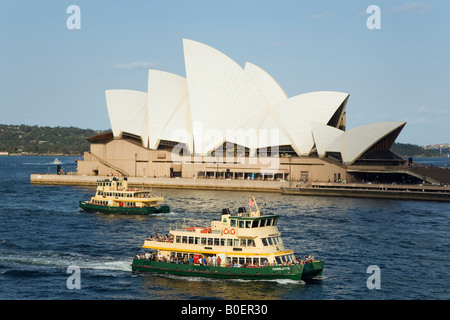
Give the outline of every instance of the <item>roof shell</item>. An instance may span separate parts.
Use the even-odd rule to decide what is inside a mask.
[[[160,140],[167,140],[185,143],[192,152],[192,129],[190,121],[189,99],[188,95],[186,78],[168,72],[156,70],[149,70],[148,79],[148,111],[149,115],[148,119],[149,135],[149,147],[155,149],[158,147]]]
[[[203,155],[213,150],[224,143],[232,132],[252,116],[257,116],[266,108],[267,103],[261,92],[253,81],[238,64],[221,52],[207,45],[187,39],[183,39],[185,57],[186,73],[194,137],[195,152]]]
[[[340,152],[342,157],[342,162],[345,164],[350,164],[357,160],[362,154],[383,138],[397,130],[401,130],[407,122],[395,121],[388,121],[386,122],[380,122],[368,124],[351,129],[338,136],[327,148],[327,152]]]
[[[135,90],[115,89],[105,90],[106,103],[113,133],[115,137],[119,137],[124,131],[139,136],[141,136],[144,146],[148,146],[148,126],[146,122],[147,104],[147,93],[145,92]]]
[[[314,143],[312,132],[311,123],[315,122],[327,124],[331,118],[348,96],[350,95],[342,92],[328,91],[317,91],[303,94],[292,97],[277,104],[274,109],[277,113],[280,120],[291,140],[293,149],[300,155],[308,155],[313,147]]]

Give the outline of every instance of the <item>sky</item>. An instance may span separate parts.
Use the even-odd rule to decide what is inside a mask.
[[[347,130],[369,123],[384,121],[407,121],[396,142],[424,145],[450,142],[450,1],[383,1],[379,0],[319,1],[252,0],[164,1],[87,1],[73,0],[11,1],[1,0],[0,8],[0,123],[61,127],[69,126],[102,130],[110,127],[104,92],[108,89],[130,89],[147,91],[148,69],[162,70],[185,76],[182,39],[186,38],[204,43],[224,53],[243,67],[247,61],[255,64],[268,72],[280,85],[289,97],[312,91],[342,91],[350,94],[346,109]],[[79,29],[68,28],[74,21],[73,11],[66,9],[75,4],[80,10]],[[372,5],[378,6],[379,14],[367,8]]]

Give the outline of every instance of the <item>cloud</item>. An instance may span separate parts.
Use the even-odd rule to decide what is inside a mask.
[[[427,4],[416,2],[418,3],[407,3],[394,7],[389,10],[390,13],[413,13],[413,12],[417,13],[421,13],[429,10],[430,8]]]
[[[120,70],[129,70],[148,69],[154,67],[158,64],[153,62],[139,61],[134,61],[136,62],[126,63],[119,63],[113,66],[113,69]]]
[[[417,111],[420,114],[430,114],[437,115],[448,114],[450,111],[445,109],[439,108],[441,109],[434,109],[423,106],[420,106]]]
[[[406,122],[410,125],[437,125],[441,126],[443,124],[448,124],[447,117],[442,115],[446,115],[450,113],[450,111],[446,109],[440,108],[432,108],[421,106],[417,109],[415,114],[411,114],[410,116],[406,118]]]
[[[331,15],[330,14],[329,12],[322,12],[324,13],[320,13],[312,15],[312,18],[315,19],[322,19],[327,17]]]

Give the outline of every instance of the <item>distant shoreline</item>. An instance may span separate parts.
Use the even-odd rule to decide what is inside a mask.
[[[0,156],[58,156],[62,157],[63,156],[77,157],[81,157],[84,155],[80,154],[52,154],[54,153],[48,154],[21,154],[13,153],[15,154],[1,155]]]

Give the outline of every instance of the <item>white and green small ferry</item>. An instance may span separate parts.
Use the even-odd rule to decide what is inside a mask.
[[[286,279],[299,280],[314,277],[322,273],[324,262],[316,260],[311,256],[304,260],[294,256],[294,250],[285,248],[277,225],[279,216],[262,214],[259,209],[253,196],[249,203],[248,212],[245,207],[238,208],[238,214],[231,214],[228,209],[223,209],[220,221],[212,221],[210,227],[180,226],[171,226],[168,234],[163,236],[157,234],[144,240],[143,248],[148,251],[138,255],[134,258],[131,266],[133,271],[171,274],[183,276],[199,276],[219,278],[246,279]]]
[[[143,188],[130,188],[126,177],[121,180],[114,177],[110,177],[105,179],[97,181],[97,187],[95,195],[88,201],[80,201],[79,205],[81,209],[90,212],[114,213],[119,214],[139,214],[144,215],[158,213],[170,213],[170,207],[165,204],[163,195],[153,195],[151,189]]]

